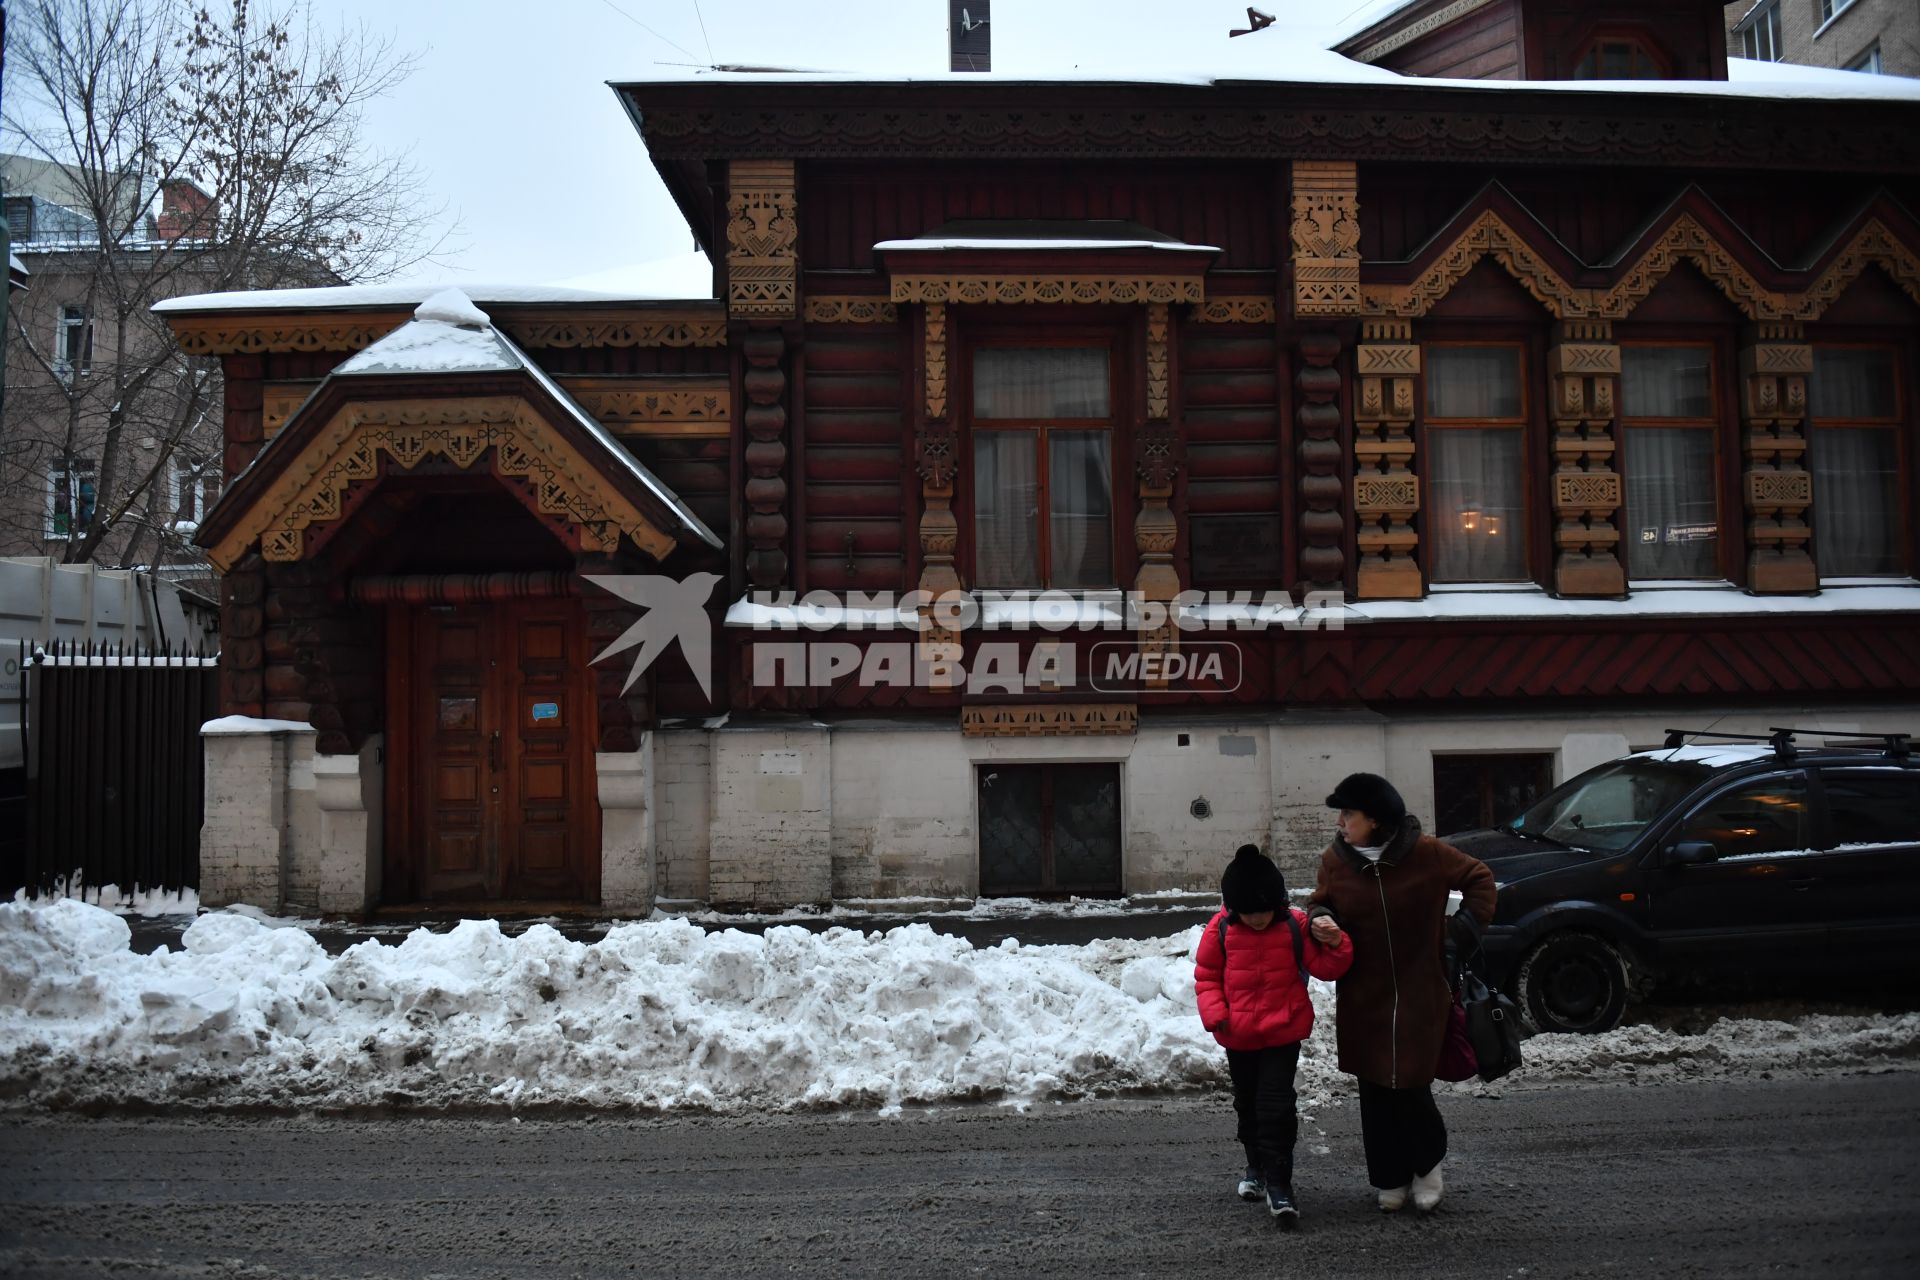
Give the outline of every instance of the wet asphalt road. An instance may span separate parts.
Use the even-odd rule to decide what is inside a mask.
[[[1433,1218],[1379,1215],[1363,1182],[1355,1106],[1328,1107],[1303,1126],[1297,1186],[1307,1215],[1298,1235],[1278,1235],[1258,1209],[1232,1197],[1231,1111],[1220,1096],[1046,1105],[1023,1115],[1000,1107],[727,1119],[112,1119],[0,1117],[0,1274],[27,1277],[553,1277],[613,1275],[1166,1276],[1899,1276],[1920,1275],[1920,1073],[1789,1081],[1517,1091],[1496,1099],[1449,1096],[1442,1103],[1453,1137],[1448,1200]]]

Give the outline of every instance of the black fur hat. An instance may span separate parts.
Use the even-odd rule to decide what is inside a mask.
[[[1280,911],[1286,909],[1287,895],[1283,875],[1275,864],[1261,853],[1258,846],[1246,844],[1239,848],[1222,877],[1221,894],[1223,905],[1235,915],[1268,911]]]
[[[1324,802],[1330,808],[1355,810],[1368,816],[1382,831],[1383,838],[1389,837],[1401,827],[1407,812],[1404,801],[1395,788],[1384,778],[1370,773],[1353,773],[1344,778]]]

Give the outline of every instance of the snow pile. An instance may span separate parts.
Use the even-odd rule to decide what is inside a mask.
[[[495,921],[465,921],[443,934],[418,928],[394,946],[367,940],[332,958],[305,930],[236,910],[204,914],[184,932],[181,951],[133,955],[122,918],[76,900],[0,905],[0,1096],[16,1104],[64,1107],[129,1103],[283,1107],[484,1106],[741,1110],[1081,1097],[1115,1092],[1224,1087],[1224,1055],[1198,1025],[1191,986],[1198,925],[1168,938],[1029,947],[1010,940],[985,950],[917,923],[881,932],[775,926],[760,936],[669,919],[618,925],[597,942],[570,941],[543,923],[509,938]],[[1696,1030],[1633,1025],[1601,1037],[1538,1036],[1527,1042],[1527,1067],[1495,1088],[1888,1067],[1920,1059],[1920,1013],[1889,1018],[1818,1013],[1791,1020],[1724,1018]],[[1299,1089],[1306,1114],[1352,1091],[1334,1069],[1332,987],[1314,982],[1318,1026],[1302,1057]]]
[[[153,916],[197,915],[200,906],[197,892],[190,888],[165,889],[134,887],[125,890],[115,883],[92,885],[85,883],[82,872],[77,871],[70,877],[56,877],[46,898],[78,900],[115,913],[146,917]],[[26,905],[30,900],[25,889],[16,890],[13,902]]]

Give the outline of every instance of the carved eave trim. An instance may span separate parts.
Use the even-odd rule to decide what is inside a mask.
[[[731,388],[726,378],[660,378],[575,377],[558,379],[562,387],[593,417],[617,436],[727,436],[730,430],[732,403]]]
[[[1131,704],[1018,704],[966,706],[961,709],[961,726],[964,737],[1074,736],[1131,736],[1137,732],[1137,708]]]
[[[1920,304],[1920,251],[1903,243],[1881,219],[1868,219],[1828,261],[1828,265],[1801,290],[1768,288],[1713,231],[1691,213],[1679,214],[1607,287],[1575,286],[1497,212],[1483,211],[1408,284],[1362,283],[1362,312],[1368,316],[1423,317],[1484,258],[1492,258],[1558,320],[1625,320],[1683,260],[1691,263],[1751,321],[1815,320],[1870,266],[1880,266],[1901,289]]]
[[[192,314],[168,315],[166,319],[186,355],[209,355],[304,352],[358,352],[395,330],[412,316],[412,308],[388,311],[344,313],[301,312]],[[514,311],[499,305],[488,309],[497,326],[524,348],[633,347],[724,347],[727,342],[726,319],[714,305],[700,307]]]
[[[958,305],[1090,304],[1201,303],[1204,299],[1204,280],[1199,276],[1027,275],[899,274],[891,278],[891,300],[896,303],[937,303]]]
[[[1454,1],[1352,52],[1350,47],[1369,33],[1363,32],[1338,48],[1356,61],[1370,64],[1486,6],[1493,0],[1452,0]],[[1382,29],[1384,23],[1370,30]]]
[[[250,501],[236,487],[227,497],[248,502],[238,515],[218,520],[207,554],[216,567],[226,572],[258,541],[267,562],[291,562],[305,557],[307,529],[342,518],[350,486],[377,480],[384,471],[410,470],[429,457],[444,459],[465,471],[486,457],[494,474],[527,480],[540,513],[577,526],[586,549],[612,551],[623,533],[654,558],[664,559],[676,542],[604,479],[597,466],[576,449],[527,401],[511,394],[462,398],[348,402],[317,428]],[[508,487],[526,500],[520,485]]]
[[[893,324],[898,322],[899,316],[897,305],[885,298],[869,295],[835,296],[809,296],[804,303],[804,319],[811,324]]]
[[[1275,299],[1267,296],[1244,296],[1222,297],[1216,296],[1197,306],[1189,315],[1189,322],[1200,324],[1249,324],[1272,325],[1276,319]]]

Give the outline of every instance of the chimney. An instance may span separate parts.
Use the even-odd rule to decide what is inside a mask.
[[[989,0],[949,0],[951,72],[986,72],[991,70],[991,32],[989,22]]]

